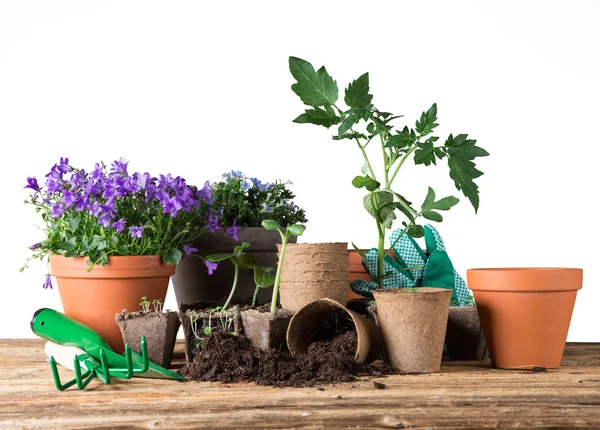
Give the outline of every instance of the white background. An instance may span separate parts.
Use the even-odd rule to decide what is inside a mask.
[[[287,56],[303,57],[318,67],[324,64],[341,87],[368,70],[375,104],[382,109],[405,115],[411,124],[420,112],[437,101],[441,134],[468,132],[492,155],[477,163],[486,174],[480,179],[481,205],[477,216],[464,197],[439,226],[455,266],[463,274],[470,267],[535,266],[583,267],[585,285],[578,295],[569,335],[569,341],[600,341],[600,282],[597,220],[600,144],[598,137],[600,83],[600,3],[589,1],[468,2],[460,1],[389,2],[369,1],[236,2],[6,1],[0,2],[0,145],[2,149],[1,264],[3,278],[0,337],[30,337],[29,318],[38,307],[61,308],[58,290],[42,290],[46,266],[36,261],[24,274],[18,271],[29,253],[27,247],[40,240],[32,207],[21,204],[28,194],[23,188],[26,176],[42,177],[61,156],[88,170],[97,161],[126,157],[132,170],[177,174],[198,185],[234,168],[267,181],[289,178],[310,220],[303,241],[354,241],[365,248],[375,244],[376,232],[372,218],[362,209],[362,193],[349,184],[363,164],[355,145],[331,141],[329,129],[291,123],[304,107],[292,91]],[[395,187],[420,204],[430,184],[440,195],[457,194],[444,163],[436,168],[407,166]],[[175,309],[174,295],[170,289],[166,306]]]

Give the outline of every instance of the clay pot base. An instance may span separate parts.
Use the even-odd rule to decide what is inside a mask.
[[[169,368],[172,357],[178,329],[180,325],[180,321],[177,312],[147,312],[141,311],[130,313],[125,310],[116,315],[116,321],[121,331],[124,343],[128,343],[134,352],[141,354],[140,340],[142,336],[146,337],[148,356],[150,361],[164,368]]]
[[[249,309],[241,312],[241,316],[243,329],[243,333],[250,343],[252,347],[265,351],[272,349],[287,351],[286,334],[293,313],[282,309],[278,309],[275,315],[270,314],[270,310],[262,311],[259,309]]]
[[[341,334],[351,331],[356,331],[358,336],[356,351],[354,358],[356,362],[370,364],[379,357],[382,341],[380,329],[371,321],[347,309],[339,303],[330,299],[321,299],[306,305],[295,314],[290,323],[287,335],[287,342],[289,350],[295,355],[306,351],[313,342],[330,341]]]

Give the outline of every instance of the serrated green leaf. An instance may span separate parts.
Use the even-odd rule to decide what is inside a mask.
[[[274,267],[268,267],[254,266],[254,280],[256,284],[259,288],[268,288],[274,284],[276,275]]]
[[[371,103],[373,96],[369,92],[369,76],[367,72],[351,83],[345,91],[345,96],[344,101],[349,107],[356,108],[366,108]]]
[[[352,185],[357,188],[361,188],[364,187],[369,191],[375,191],[380,185],[381,184],[370,177],[366,175],[364,176],[356,176],[352,181]]]
[[[441,160],[442,159],[446,156],[446,153],[442,150],[444,149],[439,148],[435,148],[434,153],[437,157],[437,158]]]
[[[373,122],[369,122],[367,125],[366,130],[367,128],[368,133],[373,134],[375,131],[375,124]]]
[[[439,124],[436,123],[437,117],[437,105],[434,103],[427,111],[422,113],[419,120],[416,121],[415,128],[418,133],[422,136],[425,136],[431,133]]]
[[[163,254],[163,260],[165,264],[178,264],[180,261],[182,257],[182,253],[180,250],[176,249],[172,249],[167,251],[167,252]]]
[[[427,166],[431,164],[436,164],[436,161],[434,151],[435,150],[433,142],[429,142],[425,141],[427,142],[422,142],[418,144],[418,148],[415,152],[414,159],[415,164],[423,164]]]
[[[301,224],[292,224],[294,225],[289,225],[287,228],[287,233],[288,233],[294,236],[301,236],[306,229],[306,226],[305,226]]]
[[[81,220],[79,218],[75,218],[69,217],[67,220],[69,227],[72,232],[75,232],[80,223]]]
[[[271,220],[263,220],[261,224],[267,230],[281,230],[281,226],[280,225],[277,221]]]
[[[386,203],[382,205],[379,209],[379,219],[382,225],[387,229],[392,229],[393,222],[396,218],[394,211],[393,202],[391,203]]]
[[[348,131],[356,124],[360,121],[360,117],[354,113],[350,113],[340,124],[339,128],[338,129],[338,136],[342,136],[343,135]]]
[[[340,136],[333,136],[332,139],[338,141],[336,140],[351,139],[365,139],[367,138],[364,134],[353,132],[355,133],[345,133],[344,135]]]
[[[323,126],[327,128],[339,123],[341,119],[333,110],[323,109],[319,107],[314,107],[314,108],[305,110],[305,112],[293,120],[294,123],[308,123]]]
[[[291,73],[297,82],[292,85],[292,89],[306,105],[315,107],[317,106],[334,105],[338,98],[338,89],[337,84],[326,71],[325,67],[321,67],[318,71],[315,71],[311,63],[296,57],[289,57],[289,68]]]
[[[414,142],[412,138],[409,130],[405,127],[402,131],[398,132],[398,134],[390,136],[390,137],[384,146],[388,148],[392,147],[400,149],[401,148],[405,148],[411,146]]]
[[[75,237],[71,237],[65,244],[65,246],[66,250],[71,251],[73,251],[75,248],[77,244],[76,239]]]

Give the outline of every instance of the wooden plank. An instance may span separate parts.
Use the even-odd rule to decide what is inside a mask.
[[[94,380],[84,392],[72,388],[60,393],[54,388],[50,371],[43,352],[43,340],[0,340],[0,428],[252,428],[371,428],[452,427],[473,428],[527,426],[532,427],[547,427],[600,426],[600,344],[568,344],[566,350],[562,368],[544,373],[490,369],[486,362],[444,362],[440,373],[428,375],[401,375],[375,379],[386,384],[387,389],[375,389],[371,380],[309,388],[276,388],[242,384],[194,383],[142,379],[116,380],[108,387]],[[182,344],[177,344],[177,356],[182,360]],[[72,377],[69,371],[61,371],[62,377]]]

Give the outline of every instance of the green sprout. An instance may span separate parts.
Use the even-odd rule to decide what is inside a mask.
[[[280,234],[282,241],[281,249],[279,255],[279,260],[276,273],[271,303],[271,314],[275,316],[277,309],[277,302],[282,269],[285,255],[286,247],[290,236],[301,236],[307,227],[301,224],[296,224],[288,225],[284,233],[281,226],[278,222],[271,220],[262,220],[262,226],[268,230],[277,230]]]
[[[152,303],[147,300],[147,296],[143,296],[141,301],[140,304],[144,312],[148,312],[150,311],[150,307]]]
[[[156,299],[152,301],[152,305],[155,312],[162,312],[164,303],[163,301],[159,299]]]
[[[257,297],[259,290],[265,288],[269,288],[274,284],[275,280],[275,268],[271,267],[263,267],[256,265],[254,268],[254,280],[256,284],[256,288],[253,297],[252,302],[252,306],[256,306]]]
[[[230,260],[234,265],[234,277],[232,287],[229,295],[225,303],[222,307],[223,313],[230,304],[236,289],[238,281],[240,268],[246,268],[251,269],[255,267],[254,255],[243,252],[251,245],[247,242],[244,242],[240,245],[235,247],[233,253],[225,253],[211,254],[206,257],[207,260],[214,262],[218,262],[226,260]]]

